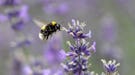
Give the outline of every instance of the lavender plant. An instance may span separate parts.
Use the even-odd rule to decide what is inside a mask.
[[[21,3],[21,0],[1,0],[0,5],[7,6],[12,6],[17,5]]]
[[[116,60],[111,60],[107,62],[105,59],[101,59],[102,62],[105,70],[105,75],[119,75],[119,72],[117,71],[117,67],[120,66],[120,63],[117,63],[116,65]]]
[[[6,22],[8,22],[11,26],[12,29],[16,32],[22,33],[21,32],[21,30],[25,28],[24,27],[28,21],[29,20],[28,7],[27,5],[21,3],[21,0],[1,0],[0,5],[0,6],[4,7],[4,11],[3,9],[4,13],[2,14],[0,14],[0,18],[1,18],[0,20]],[[31,40],[33,39],[29,38],[28,39],[25,35],[24,37],[24,34],[19,35],[17,34],[16,33],[17,37],[15,40],[17,41],[11,42],[11,46],[14,47],[23,47],[27,45],[30,45],[31,44]]]
[[[88,67],[89,65],[88,60],[91,56],[92,54],[96,52],[96,48],[95,47],[96,43],[94,41],[93,43],[90,47],[89,42],[86,42],[87,37],[88,38],[91,38],[91,32],[90,30],[88,34],[87,32],[87,34],[83,32],[83,29],[85,25],[85,23],[79,23],[78,19],[76,22],[74,19],[73,19],[71,24],[67,24],[69,25],[69,29],[64,28],[65,31],[73,37],[75,44],[73,45],[69,42],[71,41],[67,41],[68,44],[70,48],[70,50],[67,54],[67,56],[71,57],[70,58],[70,61],[66,63],[66,65],[64,67],[66,71],[71,72],[75,75],[88,75]]]
[[[66,56],[65,55],[65,54],[64,50],[61,50],[61,43],[60,45],[61,38],[59,34],[57,36],[53,37],[47,41],[47,44],[45,46],[45,52],[40,61],[39,60],[35,60],[32,62],[35,64],[31,65],[29,65],[33,63],[31,62],[30,63],[30,64],[25,65],[23,68],[23,74],[26,75],[64,75],[64,71],[62,67],[60,65],[61,61],[62,63]]]
[[[84,23],[80,23],[77,19],[77,21],[73,19],[71,25],[70,23],[68,24],[69,28],[68,29],[64,28],[63,29],[70,35],[71,35],[74,40],[75,44],[74,42],[74,45],[69,42],[71,41],[67,41],[68,46],[69,44],[70,50],[71,51],[67,52],[67,57],[68,55],[70,60],[65,64],[67,65],[63,64],[62,65],[67,72],[71,72],[74,75],[98,75],[98,73],[96,73],[93,71],[89,71],[88,68],[90,64],[89,65],[88,61],[92,54],[96,52],[96,47],[95,49],[96,43],[97,42],[93,42],[92,46],[91,44],[90,46],[88,41],[87,43],[86,40],[87,39],[91,38],[91,31],[88,32],[90,33],[84,33],[83,30],[85,25],[86,27],[86,24]],[[111,60],[107,63],[104,59],[100,60],[102,61],[105,68],[105,73],[103,72],[102,71],[101,75],[119,75],[118,70],[117,72],[117,67],[121,64],[117,63],[119,64],[115,64],[116,62],[115,60],[111,61]]]
[[[13,39],[11,43],[10,43],[13,50],[12,50],[10,54],[11,54],[12,58],[11,57],[12,61],[12,69],[13,75],[22,75],[22,69],[24,62],[23,58],[21,58],[25,56],[25,55],[24,52],[25,47],[24,49],[24,47],[29,46],[31,43],[32,39],[27,37],[21,32],[24,28],[29,19],[28,12],[28,6],[24,4],[21,3],[21,0],[1,0],[0,3],[0,7],[1,7],[5,8],[3,10],[3,14],[0,14],[1,22],[5,21],[4,22],[6,23],[7,22],[10,26],[12,30],[16,32],[16,37],[14,41]],[[23,54],[24,54],[22,56],[18,54]]]
[[[53,64],[54,66],[59,64],[64,61],[66,57],[65,52],[62,48],[62,38],[61,33],[56,33],[58,34],[52,37],[48,40],[44,50],[45,50],[44,55],[45,59],[46,57],[47,64],[52,66]]]
[[[25,24],[26,23],[27,23],[29,19],[28,12],[28,6],[24,4],[21,4],[21,0],[2,0],[0,6],[1,6],[5,7],[3,15],[1,15],[1,18],[5,17],[4,18],[11,24],[11,28],[13,28],[13,30],[22,30],[24,28]]]
[[[72,43],[69,41],[67,41],[68,46],[69,44],[70,51],[66,53],[65,52],[64,50],[61,50],[60,44],[61,40],[60,35],[53,37],[47,42],[47,46],[45,46],[45,52],[44,56],[45,59],[48,63],[48,65],[43,64],[46,63],[43,61],[35,60],[32,62],[28,63],[24,63],[19,61],[20,64],[21,62],[22,75],[69,75],[69,73],[72,73],[74,75],[98,75],[100,74],[93,72],[95,71],[89,71],[88,69],[91,64],[89,63],[88,62],[88,61],[92,54],[96,52],[96,47],[95,49],[96,43],[97,42],[92,42],[92,45],[88,44],[90,43],[85,40],[89,40],[87,39],[91,38],[91,31],[87,32],[89,33],[84,33],[83,30],[86,25],[85,23],[81,23],[77,20],[78,21],[72,20],[72,22],[71,24],[67,24],[69,25],[69,29],[63,28],[69,35],[71,35],[74,40],[74,44],[70,44]],[[103,72],[99,75],[119,75],[117,68],[120,64],[119,62],[117,65],[115,60],[107,62],[103,59],[102,60],[103,64],[105,71],[106,72]],[[66,55],[68,59],[66,64],[63,64],[63,61],[66,57]],[[64,73],[64,72],[65,69],[66,73]],[[43,58],[40,60],[44,60]],[[33,57],[34,59],[36,58],[34,57]],[[63,68],[61,67],[64,67],[64,69]],[[27,44],[27,41],[26,42]],[[61,63],[61,66],[60,65]]]

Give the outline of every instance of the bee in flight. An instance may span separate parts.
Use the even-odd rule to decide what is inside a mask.
[[[39,21],[35,20],[34,21],[39,27],[40,25],[41,30],[40,28],[39,37],[41,40],[47,40],[49,37],[50,36],[54,33],[58,31],[59,29],[59,32],[61,28],[60,24],[57,24],[57,22],[53,21],[48,24],[45,24]]]

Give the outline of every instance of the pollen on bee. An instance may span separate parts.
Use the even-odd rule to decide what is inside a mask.
[[[45,30],[46,28],[46,26],[44,24],[41,28],[41,30]]]
[[[39,34],[39,38],[42,40],[44,40],[44,35],[40,33]]]
[[[53,26],[57,24],[56,23],[55,21],[52,21],[52,24]]]

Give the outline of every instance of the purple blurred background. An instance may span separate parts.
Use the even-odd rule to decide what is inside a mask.
[[[90,70],[94,70],[98,73],[101,73],[103,71],[102,68],[97,67],[99,66],[103,67],[101,65],[100,59],[104,58],[109,59],[116,59],[119,63],[120,61],[121,65],[119,69],[121,75],[134,75],[135,73],[134,69],[135,65],[135,61],[133,57],[135,57],[134,53],[135,47],[135,33],[134,35],[135,29],[135,0],[0,0],[0,35],[1,33],[0,40],[0,74],[3,75],[21,75],[20,70],[21,72],[20,67],[24,66],[24,67],[31,67],[27,65],[29,65],[33,66],[33,64],[36,60],[43,63],[38,63],[38,66],[43,67],[42,64],[44,64],[48,67],[49,66],[50,67],[47,61],[52,61],[53,59],[58,59],[53,57],[54,54],[50,53],[47,49],[48,43],[47,41],[42,41],[38,38],[38,34],[40,30],[40,28],[31,20],[35,19],[48,23],[54,20],[61,24],[62,26],[67,27],[68,22],[69,22],[73,19],[77,19],[86,23],[87,27],[85,29],[87,33],[90,29],[92,32],[92,40],[96,41],[97,45],[96,48],[96,52],[92,57],[89,62],[92,63]],[[72,40],[65,33],[61,32],[54,36],[55,37],[57,37],[56,43],[56,47],[58,47],[62,48],[67,51],[68,49],[66,42],[68,40]],[[47,60],[47,53],[50,58],[50,60]],[[31,71],[27,68],[29,74],[30,72]],[[55,70],[57,66],[52,68]],[[49,40],[53,41],[52,40],[53,38]],[[57,58],[59,59],[63,59],[61,58]]]

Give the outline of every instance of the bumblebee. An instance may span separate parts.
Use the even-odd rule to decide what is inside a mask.
[[[49,37],[50,36],[54,33],[58,31],[60,31],[61,27],[61,25],[54,21],[53,21],[50,23],[45,25],[45,24],[36,20],[33,21],[36,23],[36,24],[41,26],[40,29],[41,27],[39,34],[39,38],[42,40],[47,40]]]

